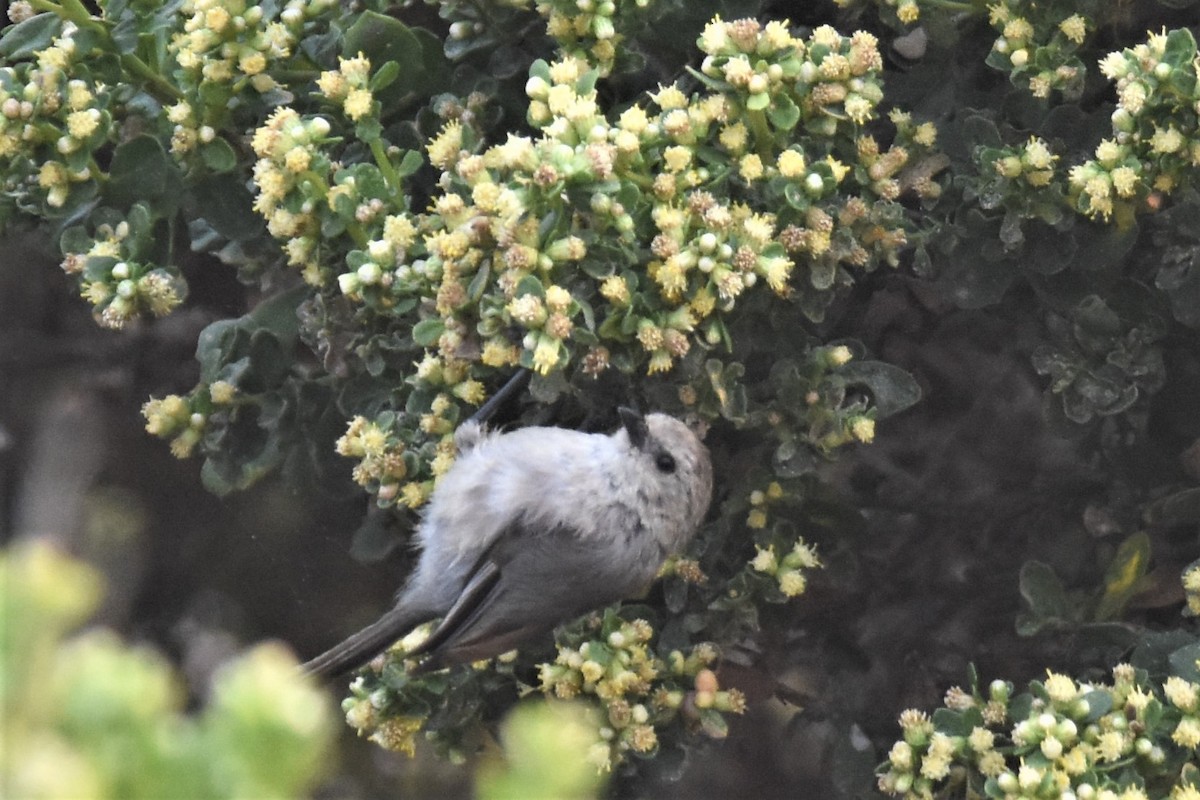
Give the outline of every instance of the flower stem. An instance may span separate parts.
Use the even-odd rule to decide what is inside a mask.
[[[134,54],[130,53],[121,53],[111,38],[108,27],[99,19],[93,17],[87,8],[78,0],[62,0],[61,4],[48,0],[28,0],[36,10],[53,13],[81,28],[86,28],[102,34],[111,52],[118,53],[122,66],[127,72],[143,81],[160,100],[176,101],[183,98],[183,93]]]
[[[160,100],[178,101],[184,98],[184,94],[177,88],[138,57],[130,53],[119,56],[122,66],[131,74],[141,79]]]
[[[774,138],[771,133],[767,120],[765,112],[760,110],[756,111],[747,110],[746,114],[755,144],[755,148],[759,156],[765,160],[771,157],[771,147]]]
[[[53,13],[63,19],[71,22],[81,28],[87,28],[95,30],[103,30],[103,27],[98,20],[94,19],[85,7],[77,0],[64,0],[61,4],[46,0],[30,0],[30,4],[35,10]]]
[[[920,0],[920,4],[951,11],[958,11],[976,13],[982,13],[985,7],[985,4],[969,2],[960,2],[957,0]]]
[[[355,221],[348,221],[346,224],[346,231],[350,236],[359,248],[366,248],[369,242],[369,238],[361,225]]]
[[[377,165],[395,196],[402,196],[403,190],[400,178],[388,155],[381,139],[377,137],[370,142],[371,151]]]

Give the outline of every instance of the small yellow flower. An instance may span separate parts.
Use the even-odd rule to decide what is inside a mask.
[[[1097,751],[1101,759],[1110,762],[1119,760],[1129,749],[1130,742],[1124,733],[1117,731],[1108,731],[1101,734],[1097,746]]]
[[[1037,170],[1049,169],[1057,159],[1057,156],[1053,155],[1044,141],[1032,136],[1024,149],[1022,159],[1026,165]]]
[[[761,39],[770,50],[780,50],[793,47],[797,41],[791,35],[786,24],[777,20],[772,20],[764,26]]]
[[[660,87],[659,91],[651,95],[652,97],[662,110],[667,111],[677,108],[683,108],[687,106],[687,98],[677,86],[673,85],[666,87]]]
[[[411,509],[417,508],[424,504],[427,500],[430,492],[428,487],[423,483],[413,481],[407,483],[402,487],[399,502],[403,505]]]
[[[335,70],[330,70],[326,72],[322,72],[317,79],[317,87],[321,94],[333,101],[340,101],[345,97],[350,87],[342,73]]]
[[[424,718],[404,716],[390,718],[382,721],[368,739],[388,750],[403,753],[412,758],[415,753],[415,736],[421,729],[424,722]]]
[[[1052,702],[1056,704],[1064,704],[1074,700],[1079,692],[1073,679],[1066,675],[1048,671],[1044,686]]]
[[[1095,151],[1095,155],[1100,164],[1106,167],[1110,167],[1114,164],[1121,158],[1122,152],[1121,146],[1111,139],[1104,139],[1097,147]]]
[[[1101,60],[1099,65],[1102,73],[1110,80],[1116,80],[1126,74],[1128,70],[1128,63],[1123,53],[1119,52],[1111,52]]]
[[[458,384],[452,389],[452,393],[457,397],[470,405],[477,406],[481,404],[486,396],[484,385],[480,382],[476,380],[469,380]]]
[[[650,361],[646,368],[646,372],[651,375],[669,371],[674,364],[674,356],[671,355],[671,351],[664,348],[660,348],[650,355]]]
[[[705,318],[712,313],[716,306],[717,299],[707,287],[703,287],[692,295],[692,299],[689,303],[689,307],[694,313],[697,318],[701,319]]]
[[[85,139],[91,136],[98,128],[101,118],[101,114],[99,110],[93,108],[70,113],[67,118],[67,128],[70,135],[78,139]]]
[[[1166,129],[1157,128],[1151,138],[1150,143],[1152,148],[1155,152],[1166,153],[1172,153],[1176,152],[1183,146],[1184,142],[1183,138],[1179,131],[1173,126],[1170,126]]]
[[[415,238],[416,227],[407,215],[389,215],[384,219],[383,238],[399,251],[411,246]]]
[[[1022,17],[1017,17],[1009,20],[1005,23],[1003,30],[1003,35],[1010,43],[1015,42],[1025,42],[1032,38],[1034,34],[1034,30],[1032,24],[1027,20]]]
[[[559,312],[565,312],[570,306],[572,302],[572,298],[570,292],[561,286],[556,285],[552,285],[546,289],[546,295],[545,300],[546,304],[552,311]]]
[[[869,443],[873,440],[875,433],[875,421],[867,417],[856,417],[851,421],[850,430],[852,436],[859,441],[863,443]]]
[[[760,179],[764,174],[764,168],[761,158],[756,154],[747,154],[740,159],[739,164],[739,173],[741,177],[750,182]]]
[[[913,134],[913,141],[922,146],[927,147],[931,147],[935,144],[937,136],[937,129],[935,124],[931,122],[926,122],[917,126]]]
[[[1183,585],[1186,591],[1191,592],[1200,592],[1200,566],[1196,566],[1189,569],[1183,574],[1182,579]]]
[[[1200,744],[1200,721],[1195,717],[1186,714],[1180,721],[1171,736],[1173,742],[1183,747],[1193,749],[1197,748]]]
[[[630,294],[628,286],[624,279],[618,275],[611,275],[604,279],[600,288],[601,295],[611,303],[618,306],[626,306],[630,301]]]
[[[850,168],[832,156],[828,156],[825,161],[829,166],[837,183],[841,183],[849,172]]]
[[[749,136],[748,130],[743,123],[737,122],[723,128],[718,136],[719,141],[726,149],[735,154],[744,151],[747,145]]]
[[[1123,198],[1133,197],[1136,192],[1139,181],[1136,171],[1129,167],[1117,167],[1112,171],[1111,175],[1113,186],[1119,196]]]
[[[698,43],[701,50],[711,55],[717,55],[725,48],[730,45],[730,41],[726,23],[721,20],[719,16],[715,16],[704,28]]]
[[[1175,706],[1186,712],[1197,712],[1197,703],[1200,698],[1200,686],[1178,676],[1170,676],[1164,684],[1164,693],[1169,701]]]
[[[761,260],[760,265],[760,273],[766,280],[771,289],[782,296],[786,296],[788,291],[788,280],[794,266],[793,262],[784,257],[774,257]]]
[[[786,563],[796,566],[806,568],[815,568],[821,565],[814,548],[802,539],[798,539],[794,545],[792,550],[785,558]]]
[[[339,70],[352,85],[365,86],[369,77],[370,67],[370,60],[360,52],[357,56],[349,59],[339,57]]]
[[[543,335],[539,337],[532,358],[534,370],[540,374],[547,375],[558,365],[560,358],[559,351],[561,347],[560,342],[552,337]]]
[[[1059,25],[1059,28],[1067,39],[1076,44],[1082,44],[1086,36],[1087,30],[1087,24],[1085,19],[1077,13],[1063,20]]]
[[[873,104],[863,96],[856,94],[850,94],[845,100],[843,104],[846,115],[853,121],[858,124],[864,124],[872,118],[873,114]]]
[[[812,44],[827,47],[833,49],[840,47],[842,39],[841,35],[836,29],[829,25],[821,25],[813,31],[810,40]]]
[[[1147,90],[1145,85],[1138,81],[1133,81],[1123,86],[1119,85],[1118,92],[1119,106],[1133,115],[1139,115],[1144,106],[1147,96]]]
[[[807,579],[801,571],[797,570],[788,570],[777,575],[780,590],[786,597],[795,597],[803,594],[807,586]]]
[[[42,188],[51,189],[64,185],[68,182],[68,174],[64,165],[55,161],[46,161],[42,165],[39,171],[38,178],[38,183]]]
[[[982,754],[991,750],[994,748],[995,736],[993,732],[983,727],[975,726],[968,737],[968,744],[973,751],[977,754]]]
[[[249,51],[241,55],[238,62],[239,70],[243,73],[250,76],[256,75],[264,71],[267,66],[267,60],[263,53],[256,51]]]
[[[805,174],[806,166],[806,161],[802,153],[793,149],[788,149],[781,152],[777,160],[777,167],[781,175],[788,178],[796,178]]]
[[[632,133],[639,136],[645,131],[649,124],[648,116],[643,108],[635,105],[629,108],[621,114],[618,120],[618,124],[621,130]]]
[[[457,121],[451,121],[442,130],[428,145],[427,150],[431,164],[443,170],[449,169],[457,157],[462,147],[462,131],[461,124]]]
[[[353,89],[348,93],[343,105],[343,110],[350,119],[356,121],[371,112],[374,100],[372,93],[366,88]]]
[[[684,146],[677,145],[668,148],[663,152],[663,156],[666,168],[669,172],[676,173],[682,172],[690,165],[692,157],[692,150]]]
[[[1093,202],[1100,200],[1106,199],[1110,197],[1112,188],[1110,176],[1104,173],[1100,173],[1089,178],[1084,185],[1084,190],[1090,197]]]
[[[549,70],[551,82],[555,84],[570,84],[576,82],[580,77],[583,67],[579,59],[567,56],[550,64]]]

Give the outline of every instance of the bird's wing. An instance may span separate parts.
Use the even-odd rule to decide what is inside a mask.
[[[422,671],[448,663],[458,663],[494,657],[580,614],[631,595],[643,589],[653,577],[661,561],[661,552],[648,553],[646,558],[614,560],[611,542],[598,541],[596,537],[582,537],[566,526],[537,531],[519,521],[509,526],[476,563],[457,601],[425,643],[408,655],[429,654]]]

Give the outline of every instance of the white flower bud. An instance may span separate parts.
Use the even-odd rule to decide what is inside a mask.
[[[379,282],[382,272],[378,264],[372,263],[366,263],[359,267],[356,274],[360,282],[365,285],[373,285]]]

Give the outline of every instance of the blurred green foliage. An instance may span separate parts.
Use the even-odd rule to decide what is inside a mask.
[[[477,795],[485,800],[513,800],[530,797],[552,797],[579,800],[599,796],[606,781],[603,773],[597,770],[589,756],[596,722],[587,718],[595,712],[582,704],[549,701],[523,704],[513,709],[502,723],[500,734],[504,757],[483,764],[477,774]]]
[[[511,422],[605,428],[616,405],[632,401],[707,423],[719,489],[710,518],[688,550],[666,563],[660,587],[645,603],[595,613],[509,659],[414,679],[404,668],[403,645],[357,679],[344,706],[351,724],[385,746],[409,751],[421,730],[442,751],[461,757],[535,680],[549,693],[592,697],[607,758],[594,761],[632,774],[652,763],[674,775],[696,736],[721,739],[743,702],[707,666],[736,645],[751,661],[783,605],[804,593],[822,552],[853,562],[846,540],[863,520],[828,485],[830,466],[845,449],[876,442],[877,424],[919,403],[919,382],[866,347],[889,275],[901,277],[929,319],[982,309],[1026,332],[1027,370],[1041,377],[1047,421],[1062,427],[1100,478],[1088,556],[1070,568],[1029,560],[1011,590],[1026,606],[1014,625],[1023,636],[1068,631],[1118,649],[1144,644],[1144,629],[1124,623],[1137,596],[1165,582],[1154,570],[1158,547],[1174,559],[1195,524],[1196,470],[1164,465],[1200,437],[1194,402],[1200,316],[1200,87],[1193,0],[1140,3],[919,0],[848,0],[802,7],[761,1],[389,2],[186,0],[177,5],[107,0],[95,16],[76,0],[15,2],[0,42],[0,227],[39,224],[52,236],[100,325],[117,328],[171,312],[217,261],[237,269],[254,307],[209,326],[198,341],[199,385],[146,403],[147,428],[180,455],[204,458],[203,481],[218,495],[245,488],[276,470],[297,486],[329,488],[347,471],[396,525],[375,516],[356,533],[355,550],[381,555],[397,547],[453,458],[453,429],[519,367],[536,373]]]
[[[98,575],[87,566],[62,555],[50,545],[35,541],[11,547],[0,556],[0,681],[5,742],[0,763],[0,782],[7,796],[26,798],[227,798],[244,797],[285,798],[303,795],[315,786],[329,766],[335,721],[327,697],[299,675],[295,658],[280,644],[262,644],[225,665],[215,678],[207,704],[199,714],[185,715],[186,690],[170,663],[156,651],[123,643],[111,630],[91,629],[72,635],[97,606],[103,589]]]

